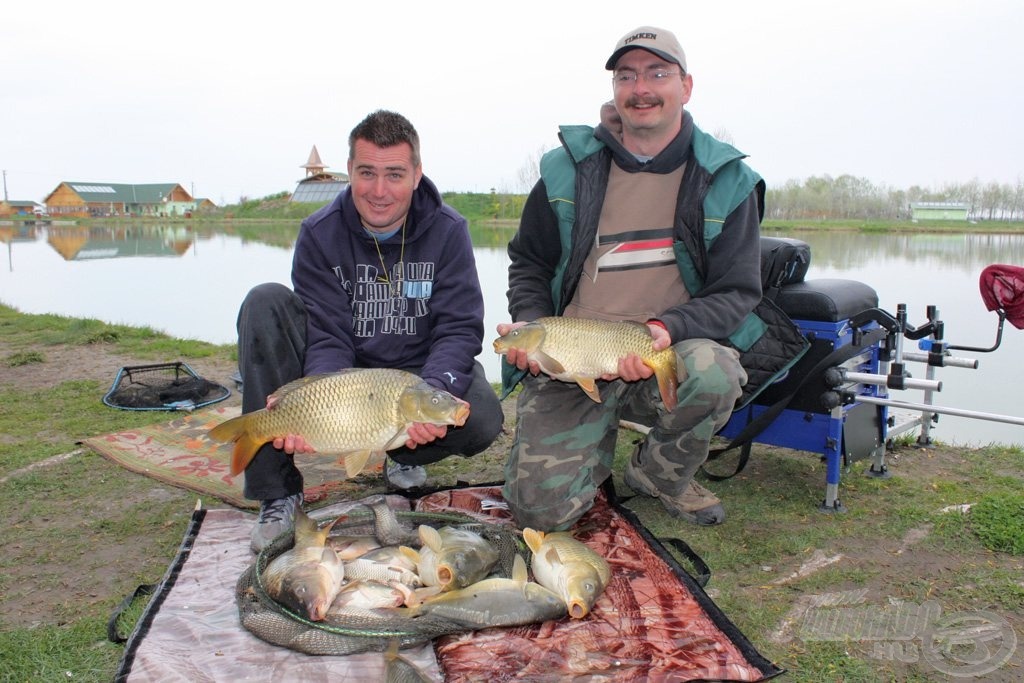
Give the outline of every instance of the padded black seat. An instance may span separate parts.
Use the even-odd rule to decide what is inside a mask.
[[[879,306],[877,292],[868,285],[859,281],[843,279],[815,279],[783,285],[774,301],[791,319],[830,322],[838,322],[849,319],[862,311]]]

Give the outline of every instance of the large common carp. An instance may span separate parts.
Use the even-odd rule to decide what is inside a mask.
[[[493,342],[494,350],[501,355],[514,348],[526,351],[529,360],[537,362],[544,373],[558,380],[577,383],[595,402],[602,402],[594,381],[606,374],[617,374],[619,359],[634,353],[654,371],[664,405],[670,410],[676,407],[678,383],[675,352],[670,348],[654,351],[650,332],[645,324],[628,321],[610,321],[565,317],[543,317],[514,329]]]
[[[357,475],[370,464],[383,462],[385,451],[401,446],[407,439],[407,428],[414,423],[462,426],[469,415],[469,405],[448,393],[430,386],[415,374],[395,369],[348,369],[340,372],[306,377],[284,385],[268,398],[268,407],[226,421],[209,430],[209,437],[219,441],[235,441],[231,463],[231,474],[236,475],[244,470],[263,444],[290,434],[300,435],[316,452],[340,455],[348,477]]]
[[[533,553],[532,568],[536,581],[559,595],[565,603],[570,617],[577,619],[586,616],[611,579],[610,567],[605,559],[567,532],[546,533],[528,528],[523,528],[523,538]]]
[[[267,594],[280,603],[305,614],[313,621],[322,620],[341,588],[344,577],[344,566],[333,549],[324,544],[331,528],[338,520],[334,520],[322,529],[298,506],[295,513],[294,546],[271,561],[263,572],[262,578]]]
[[[426,586],[439,586],[444,590],[464,588],[486,577],[499,559],[498,550],[482,536],[470,530],[447,526],[438,529],[422,524],[418,530],[422,545],[415,557],[420,578]]]
[[[498,626],[512,626],[536,623],[564,617],[566,613],[566,606],[558,595],[537,583],[527,581],[527,570],[523,556],[516,554],[511,578],[491,577],[457,590],[449,591],[426,599],[420,604],[411,606],[402,612],[409,616],[428,614],[457,624],[465,628],[480,629]]]

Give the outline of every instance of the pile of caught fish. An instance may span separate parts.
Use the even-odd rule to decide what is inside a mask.
[[[460,514],[394,512],[380,495],[320,526],[300,510],[297,515],[294,534],[285,534],[265,549],[238,582],[237,593],[242,624],[263,640],[311,654],[345,654],[415,645],[443,635],[494,627],[514,626],[570,617],[584,618],[611,579],[607,561],[566,532],[548,533],[525,529],[521,539],[513,528],[481,522]],[[522,539],[529,552],[533,581],[520,548]]]

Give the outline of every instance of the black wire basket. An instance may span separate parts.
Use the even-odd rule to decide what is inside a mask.
[[[103,398],[103,403],[110,407],[127,410],[191,411],[223,400],[230,396],[230,390],[221,385],[203,378],[184,362],[169,363],[122,367],[118,372],[109,391]]]

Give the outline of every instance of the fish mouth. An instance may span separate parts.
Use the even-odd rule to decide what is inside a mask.
[[[454,574],[449,567],[442,566],[437,569],[437,576],[439,583],[443,586],[448,586],[454,579]]]
[[[463,426],[468,418],[470,411],[470,406],[467,402],[461,401],[456,408],[453,417],[455,427],[456,426]]]
[[[318,599],[307,606],[307,612],[311,621],[323,621],[331,604],[323,600]]]
[[[574,619],[580,619],[588,615],[589,609],[585,602],[578,600],[574,600],[567,605],[569,616]]]

